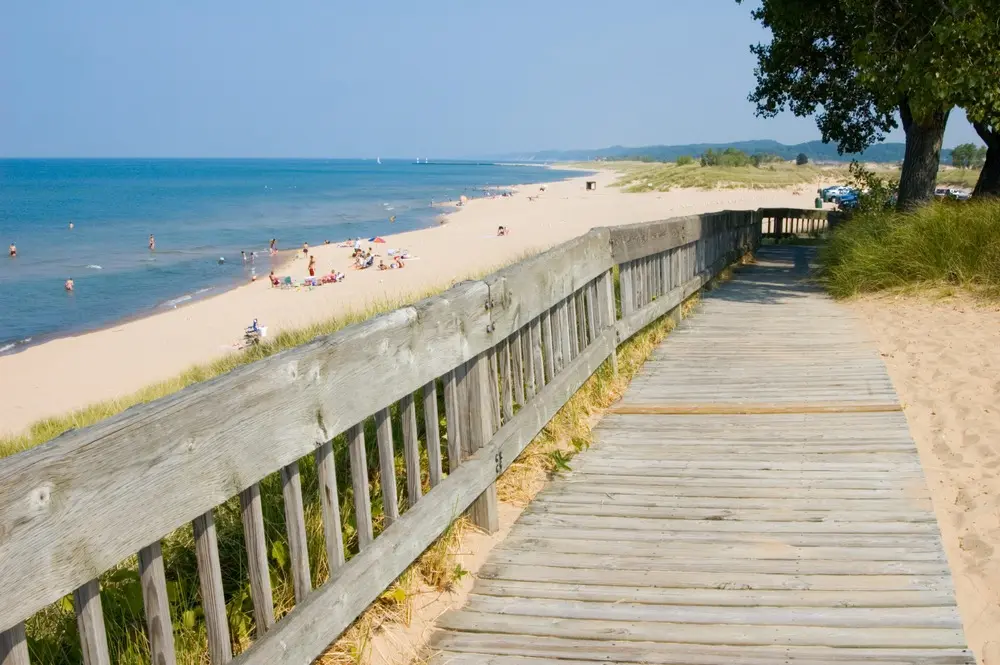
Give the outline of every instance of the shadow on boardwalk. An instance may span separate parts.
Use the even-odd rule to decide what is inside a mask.
[[[656,349],[622,400],[595,429],[595,445],[574,459],[572,471],[557,478],[535,499],[482,569],[466,607],[443,616],[433,641],[435,665],[580,665],[597,662],[678,664],[873,663],[973,664],[956,610],[950,574],[916,452],[882,360],[853,318],[804,280],[814,249],[805,247],[762,248],[758,262],[706,297],[699,311]]]

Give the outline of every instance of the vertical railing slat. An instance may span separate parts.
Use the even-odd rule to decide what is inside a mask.
[[[540,323],[541,331],[541,338],[543,357],[544,379],[539,382],[540,387],[549,383],[553,380],[555,370],[555,362],[554,360],[555,352],[553,348],[554,341],[552,317],[551,310],[541,314],[541,319]]]
[[[597,295],[597,281],[592,281],[588,286],[585,295],[585,303],[587,320],[588,336],[588,345],[594,342],[599,334],[597,321],[598,321],[596,308],[598,300]]]
[[[509,338],[500,342],[498,363],[500,375],[501,409],[504,423],[508,422],[513,416],[513,387],[516,379],[512,376],[513,363],[511,358],[513,350]]]
[[[420,457],[415,402],[413,394],[408,392],[400,401],[400,405],[406,474],[408,504],[411,508],[418,502],[422,495],[421,482]]]
[[[448,455],[448,473],[454,472],[460,466],[462,453],[461,434],[461,421],[456,370],[452,370],[445,375],[443,379]]]
[[[536,374],[542,371],[539,363],[540,357],[540,347],[538,359],[536,359],[534,341],[534,336],[538,330],[538,319],[535,319],[525,326],[522,336],[522,344],[524,357],[525,379],[525,402],[533,398],[536,392],[537,381]]]
[[[601,274],[599,286],[597,290],[599,323],[601,330],[615,327],[617,318],[616,311],[613,271],[609,270]],[[617,333],[615,347],[609,355],[614,376],[618,377],[617,342]]]
[[[375,415],[377,441],[380,465],[380,477],[383,500],[383,509],[387,527],[399,519],[399,514],[395,470],[395,459],[390,409],[386,407],[378,411]]]
[[[490,403],[492,407],[491,412],[492,417],[491,426],[494,431],[499,429],[501,420],[501,408],[499,384],[500,380],[498,362],[498,348],[495,346],[487,351],[489,374],[489,393]]]
[[[312,589],[311,572],[308,552],[300,474],[298,462],[294,461],[280,470],[286,528],[289,545],[289,555],[293,579],[293,586],[296,603],[302,603]]]
[[[249,578],[257,635],[259,639],[274,623],[274,612],[272,591],[268,565],[268,557],[259,484],[255,483],[240,493],[241,517],[247,551]]]
[[[567,329],[569,353],[569,359],[572,360],[578,356],[580,351],[580,343],[578,333],[577,324],[578,320],[575,293],[567,297],[567,304],[566,313],[568,321]]]
[[[75,590],[73,594],[73,598],[84,665],[110,665],[110,660],[106,632],[99,587],[99,580],[95,578]]]
[[[323,519],[325,547],[327,557],[329,578],[333,577],[335,572],[345,563],[345,556],[340,512],[335,460],[332,441],[328,441],[315,450],[315,457],[322,515]]]
[[[30,661],[24,622],[21,622],[16,625],[0,633],[0,665],[30,665]]]
[[[374,541],[371,503],[367,464],[367,456],[363,422],[350,427],[347,434],[348,440],[352,487],[355,511],[356,531],[358,535],[358,546],[360,552],[366,549]]]
[[[563,360],[562,367],[566,367],[574,357],[571,346],[571,331],[570,304],[572,301],[572,296],[561,302],[559,307],[560,321],[561,343],[563,354]]]
[[[587,319],[587,310],[585,297],[592,285],[588,283],[579,289],[575,294],[576,304],[576,312],[577,316],[576,327],[579,351],[581,352],[586,349],[589,343]]]
[[[438,402],[436,386],[436,381],[432,380],[425,385],[422,390],[423,402],[423,410],[428,459],[429,483],[432,488],[438,485],[442,479],[442,469],[440,431],[440,425],[438,413]]]
[[[468,379],[469,386],[467,403],[462,406],[471,414],[470,451],[474,453],[488,443],[494,432],[492,416],[492,398],[490,386],[491,378],[489,362],[489,351],[481,354],[469,362]],[[494,533],[499,530],[498,503],[495,483],[491,483],[487,489],[475,500],[470,508],[469,514],[474,524],[488,533]]]
[[[525,327],[514,332],[509,341],[510,346],[511,368],[511,383],[513,390],[512,398],[515,403],[521,406],[525,405],[525,366],[529,361],[524,352],[524,348],[522,330],[527,331]]]
[[[232,661],[232,651],[223,590],[217,536],[213,512],[211,509],[193,520],[194,536],[202,603],[207,633],[210,662],[214,665]]]
[[[141,549],[138,554],[138,564],[146,621],[152,665],[173,665],[176,661],[172,621],[170,615],[164,566],[160,540]],[[0,657],[0,665],[4,661]]]

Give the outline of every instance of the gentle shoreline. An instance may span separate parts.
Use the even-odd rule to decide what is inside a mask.
[[[417,230],[383,236],[388,243],[372,246],[383,261],[389,248],[408,249],[417,259],[406,262],[405,271],[351,270],[350,250],[333,244],[309,247],[322,275],[335,268],[348,276],[342,283],[292,290],[272,289],[265,273],[258,280],[178,307],[75,336],[57,338],[0,358],[0,435],[17,434],[40,419],[62,415],[100,401],[122,397],[155,382],[171,378],[193,365],[210,362],[233,351],[245,328],[255,318],[273,334],[353,311],[362,311],[373,302],[395,301],[439,288],[547,248],[599,226],[629,223],[709,211],[767,206],[810,207],[813,185],[784,190],[679,190],[627,195],[610,186],[618,176],[614,172],[586,172],[592,174],[549,183],[512,186],[513,196],[471,199],[461,207],[442,207],[443,223]],[[296,250],[281,274],[300,282],[307,273],[307,262]],[[597,192],[585,192],[583,180],[598,180]],[[511,236],[495,236],[498,225],[508,226]]]

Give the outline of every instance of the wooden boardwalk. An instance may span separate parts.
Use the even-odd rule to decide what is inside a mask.
[[[851,316],[801,279],[808,267],[809,248],[762,248],[758,265],[706,297],[696,316],[684,322],[653,355],[618,406],[598,426],[593,447],[575,458],[572,472],[559,477],[538,496],[484,566],[466,606],[443,616],[432,642],[434,665],[583,665],[596,662],[676,664],[973,663],[955,605],[951,578],[914,445],[882,361]]]

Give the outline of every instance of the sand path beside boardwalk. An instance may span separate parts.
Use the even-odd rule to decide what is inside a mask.
[[[513,198],[477,199],[447,217],[447,223],[433,228],[387,236],[388,244],[375,246],[383,255],[388,248],[406,248],[420,260],[409,261],[403,271],[350,271],[349,251],[332,245],[312,247],[321,274],[336,268],[347,272],[347,281],[310,290],[288,291],[271,289],[264,272],[256,282],[199,302],[76,337],[58,339],[0,359],[0,434],[19,432],[38,419],[67,413],[95,402],[126,395],[154,382],[170,378],[193,364],[208,362],[230,352],[254,317],[272,333],[288,327],[299,327],[353,310],[358,311],[378,300],[406,298],[486,271],[584,233],[596,226],[623,224],[725,209],[751,209],[763,206],[810,207],[815,189],[812,185],[786,190],[679,190],[628,195],[610,186],[617,176],[607,171],[595,176],[552,183],[541,193],[538,185],[520,186]],[[282,272],[300,278],[307,274],[307,260],[296,259]],[[314,245],[325,238],[281,238],[281,248],[300,247],[304,240]],[[511,230],[511,236],[498,238],[495,231],[501,223]],[[585,192],[584,179],[598,180],[598,190]],[[335,243],[344,238],[328,237]]]
[[[963,296],[940,301],[909,297],[879,297],[863,299],[850,304],[865,318],[883,356],[903,405],[924,468],[954,579],[956,595],[969,645],[983,665],[1000,665],[1000,529],[1000,307],[981,304]]]

